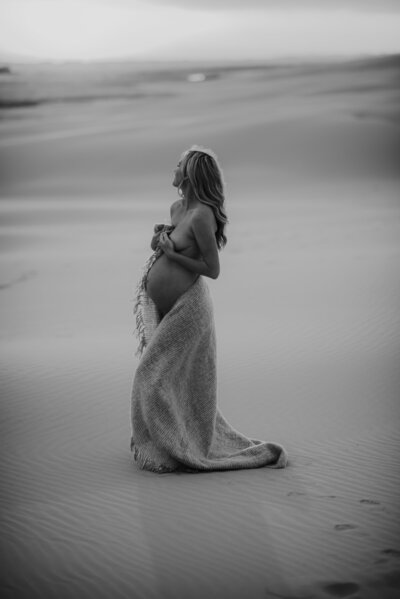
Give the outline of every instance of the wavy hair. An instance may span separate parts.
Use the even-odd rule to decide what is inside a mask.
[[[225,246],[227,242],[227,238],[225,234],[225,227],[228,222],[227,216],[224,205],[225,201],[224,190],[224,183],[223,174],[216,155],[212,150],[198,146],[193,146],[182,154],[182,158],[184,179],[187,183],[194,197],[202,203],[211,207],[213,211],[217,224],[217,230],[215,234],[218,250]]]

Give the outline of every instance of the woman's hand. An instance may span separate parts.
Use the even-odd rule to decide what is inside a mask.
[[[170,256],[175,252],[175,248],[173,243],[166,232],[161,232],[159,239],[158,247],[167,255],[168,258]]]
[[[164,231],[165,231],[169,233],[175,228],[171,225],[161,224],[155,224],[153,229],[154,233],[154,234],[151,241],[151,249],[154,251],[158,248],[159,244],[160,234]]]

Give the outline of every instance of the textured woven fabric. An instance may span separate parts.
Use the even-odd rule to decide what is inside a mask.
[[[131,447],[136,461],[140,468],[160,473],[183,469],[198,471],[240,469],[266,466],[280,468],[286,466],[287,460],[286,452],[280,445],[250,439],[235,430],[222,415],[217,406],[216,346],[213,309],[208,287],[203,278],[199,277],[195,282],[177,301],[160,322],[155,305],[143,290],[141,300],[142,346],[143,352],[135,374],[132,393],[132,430]]]

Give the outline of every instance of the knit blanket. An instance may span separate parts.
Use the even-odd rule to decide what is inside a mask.
[[[131,449],[139,468],[160,473],[171,472],[177,470],[198,471],[226,470],[264,467],[281,468],[287,465],[287,455],[284,449],[278,444],[248,438],[233,428],[221,413],[217,406],[216,343],[212,301],[207,284],[201,275],[178,300],[160,322],[156,306],[147,295],[144,284],[140,286],[137,306],[141,356],[134,378],[132,394],[132,428]]]

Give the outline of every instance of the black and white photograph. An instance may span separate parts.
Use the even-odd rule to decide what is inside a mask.
[[[396,599],[400,587],[400,0],[0,0],[0,246],[1,508],[2,598],[14,599]]]

